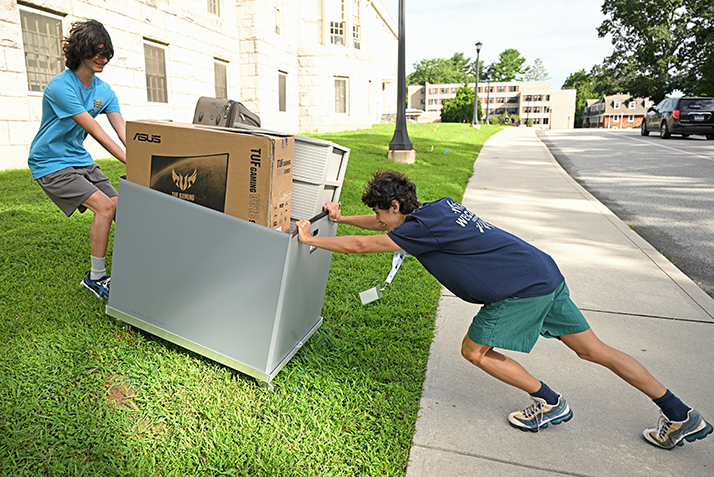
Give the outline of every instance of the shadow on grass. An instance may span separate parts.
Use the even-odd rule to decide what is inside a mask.
[[[274,379],[275,389],[269,393],[257,381],[147,333],[121,327],[104,313],[105,303],[77,285],[88,267],[91,213],[65,218],[30,179],[28,171],[0,171],[4,194],[0,201],[0,310],[2,317],[0,336],[0,472],[4,475],[363,475],[404,476],[419,405],[441,286],[413,258],[407,259],[383,299],[366,306],[359,304],[358,292],[382,282],[391,266],[391,254],[334,255],[323,309],[324,325]],[[417,163],[409,165],[390,162],[385,156],[394,126],[382,125],[371,129],[318,136],[352,148],[341,200],[345,214],[370,213],[360,202],[362,189],[375,170],[393,168],[405,172],[417,183],[420,200],[426,201],[449,195],[460,200],[486,133],[455,125],[410,125],[409,131],[417,151]],[[116,161],[99,161],[115,187],[125,168]],[[339,234],[356,232],[340,226]]]

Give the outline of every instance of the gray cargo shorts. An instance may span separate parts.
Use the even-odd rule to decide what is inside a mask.
[[[109,198],[119,195],[110,183],[108,178],[102,173],[100,168],[96,163],[85,167],[68,167],[42,177],[38,178],[37,182],[50,199],[69,217],[76,210],[83,214],[87,209],[83,203],[98,190],[104,193]]]

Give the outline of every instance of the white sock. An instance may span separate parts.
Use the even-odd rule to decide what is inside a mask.
[[[91,256],[91,261],[90,280],[97,280],[101,278],[106,275],[105,261],[105,257],[100,257],[102,258]]]

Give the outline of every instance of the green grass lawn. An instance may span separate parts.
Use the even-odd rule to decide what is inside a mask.
[[[357,292],[382,283],[391,266],[391,254],[333,256],[323,311],[324,325],[273,380],[274,390],[268,391],[258,381],[142,331],[122,328],[104,312],[106,303],[78,285],[89,265],[91,212],[66,218],[32,181],[28,170],[0,171],[0,449],[0,474],[9,476],[66,475],[189,476],[403,476],[407,466],[441,287],[414,258],[408,258],[381,300],[362,307]],[[366,130],[316,135],[352,149],[341,198],[343,214],[372,213],[359,202],[364,185],[376,170],[392,168],[407,173],[417,185],[420,201],[430,201],[448,195],[460,200],[481,146],[498,128],[473,129],[464,124],[410,124],[409,131],[418,159],[414,165],[393,163],[385,157],[395,126],[382,124]],[[118,160],[98,161],[116,188],[125,168]],[[338,234],[368,233],[341,224]]]

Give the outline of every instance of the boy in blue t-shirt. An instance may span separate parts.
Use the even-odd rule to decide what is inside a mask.
[[[558,338],[581,358],[603,365],[648,396],[660,407],[661,416],[656,427],[643,431],[646,441],[665,449],[706,437],[714,429],[696,410],[687,406],[660,383],[634,358],[601,342],[570,297],[563,277],[552,258],[526,242],[484,221],[449,197],[425,204],[418,203],[415,185],[397,171],[377,172],[366,188],[361,200],[376,214],[348,217],[340,215],[338,204],[330,203],[325,206],[332,221],[387,233],[378,235],[326,237],[310,235],[310,222],[303,220],[296,222],[300,242],[335,252],[348,253],[367,253],[404,251],[412,255],[449,290],[465,301],[483,304],[463,339],[461,352],[464,358],[494,377],[529,393],[533,402],[525,409],[508,415],[510,425],[525,431],[534,431],[570,420],[573,414],[563,396],[534,377],[513,359],[495,351],[494,347],[529,353],[539,336]]]
[[[82,213],[89,208],[94,214],[90,232],[91,252],[91,270],[86,273],[81,285],[105,300],[109,298],[110,278],[106,275],[105,258],[112,223],[115,219],[117,193],[82,144],[89,133],[111,154],[122,162],[126,163],[125,151],[110,138],[95,119],[98,114],[104,113],[125,147],[125,123],[120,111],[118,99],[110,86],[94,75],[102,71],[114,54],[110,36],[102,24],[94,19],[84,22],[75,22],[63,43],[66,70],[50,80],[43,92],[42,115],[40,128],[30,147],[28,163],[32,176],[43,190],[69,218],[76,209]]]

